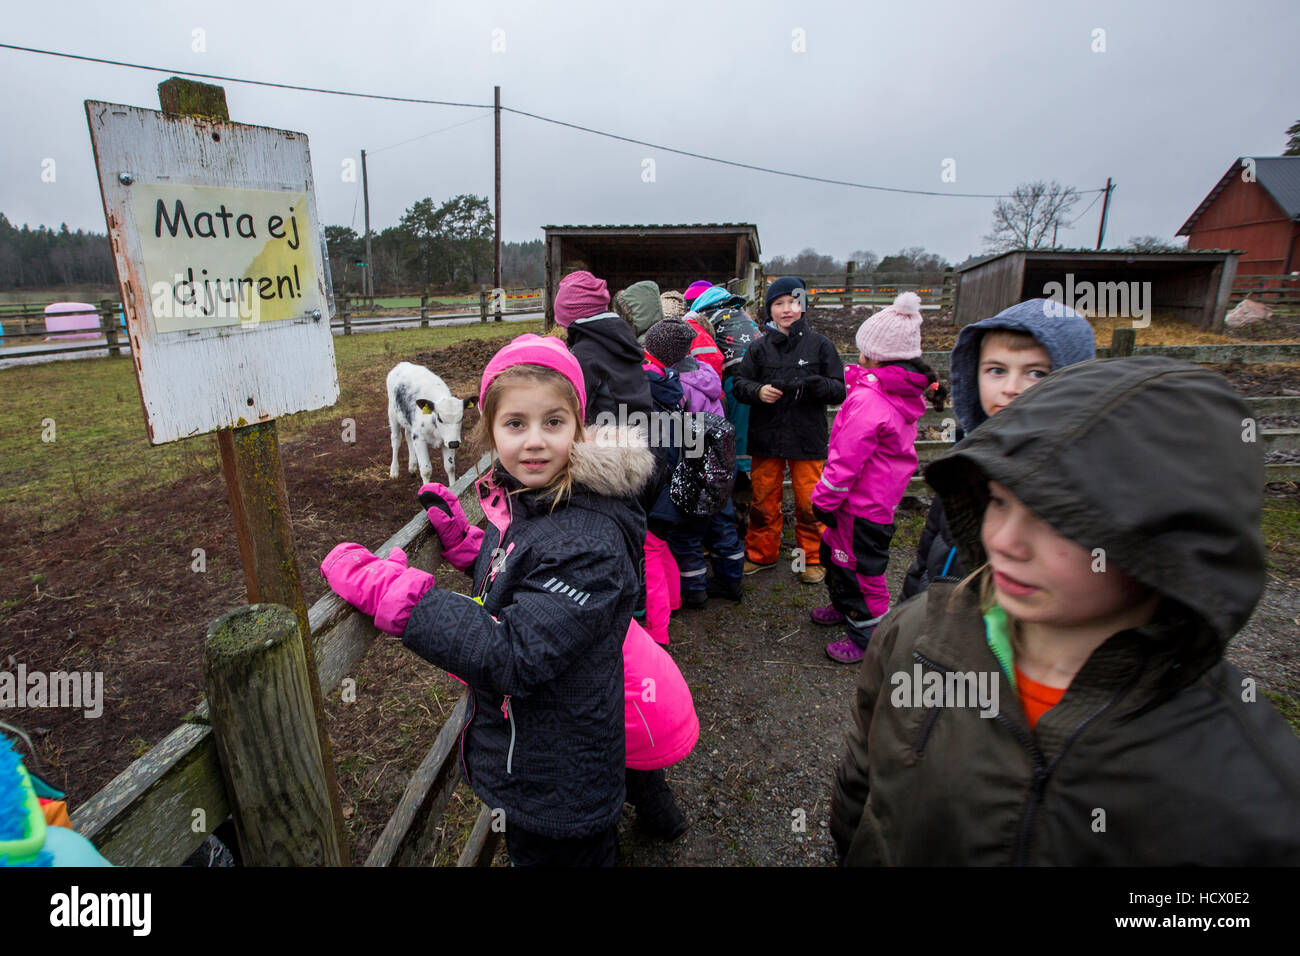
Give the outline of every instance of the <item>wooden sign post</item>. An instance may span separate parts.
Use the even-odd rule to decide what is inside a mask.
[[[250,604],[278,603],[293,610],[305,649],[311,696],[335,835],[332,865],[347,865],[342,813],[292,531],[275,417],[334,404],[339,392],[329,321],[331,299],[327,260],[318,225],[307,140],[304,134],[230,123],[223,88],[173,77],[158,86],[163,113],[94,101],[85,102],[149,438],[154,445],[216,430]]]

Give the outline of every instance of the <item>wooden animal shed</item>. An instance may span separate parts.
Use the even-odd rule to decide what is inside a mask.
[[[1068,290],[1078,290],[1090,283],[1097,301],[1115,302],[1116,283],[1150,283],[1150,314],[1170,315],[1209,331],[1221,331],[1236,271],[1239,252],[1218,250],[1161,253],[1073,250],[1026,250],[1022,248],[959,266],[955,324],[962,326],[993,315],[1015,303],[1034,298],[1057,298],[1073,306]],[[1050,283],[1058,283],[1068,292],[1064,297],[1047,292]],[[1096,307],[1089,312],[1095,317],[1114,313]]]
[[[691,282],[702,279],[726,286],[749,300],[756,297],[762,285],[760,250],[757,225],[745,223],[656,225],[545,226],[546,327],[554,321],[554,292],[563,276],[582,268],[605,280],[612,295],[638,281],[653,280],[664,291],[685,289]]]

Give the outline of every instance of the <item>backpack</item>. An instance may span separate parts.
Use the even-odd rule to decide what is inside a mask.
[[[734,426],[723,417],[709,412],[683,414],[683,430],[690,429],[692,433],[689,438],[683,434],[683,451],[670,479],[669,500],[683,512],[698,517],[710,516],[722,510],[730,500],[735,480],[736,456],[736,432]],[[696,455],[689,451],[696,448]]]
[[[718,311],[713,317],[716,344],[723,354],[723,365],[724,371],[739,363],[747,350],[762,334],[756,322],[740,308],[725,308]]]

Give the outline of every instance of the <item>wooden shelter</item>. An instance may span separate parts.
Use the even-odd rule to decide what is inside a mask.
[[[744,297],[753,299],[761,292],[762,276],[757,225],[745,223],[724,224],[557,226],[544,226],[546,283],[545,310],[547,328],[554,320],[554,292],[565,274],[584,269],[606,281],[611,295],[640,280],[656,281],[662,291],[684,290],[691,282],[702,279],[725,285]]]
[[[1221,250],[1156,253],[1047,249],[1027,250],[1021,248],[959,266],[955,324],[961,326],[992,316],[1013,304],[1033,298],[1056,298],[1073,307],[1080,301],[1071,291],[1087,289],[1094,303],[1081,309],[1093,316],[1117,315],[1112,307],[1122,294],[1131,309],[1130,283],[1150,283],[1150,301],[1141,304],[1151,314],[1169,314],[1206,330],[1221,330],[1236,272],[1238,252]],[[1066,294],[1058,296],[1053,284],[1058,284]]]

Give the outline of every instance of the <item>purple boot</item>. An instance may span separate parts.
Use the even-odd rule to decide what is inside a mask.
[[[814,623],[821,625],[835,625],[843,623],[845,619],[844,615],[837,611],[832,604],[827,606],[814,609],[811,612],[811,618]]]
[[[843,663],[856,663],[861,661],[865,655],[865,649],[861,647],[853,640],[847,636],[838,641],[826,645],[826,652],[831,659]]]

